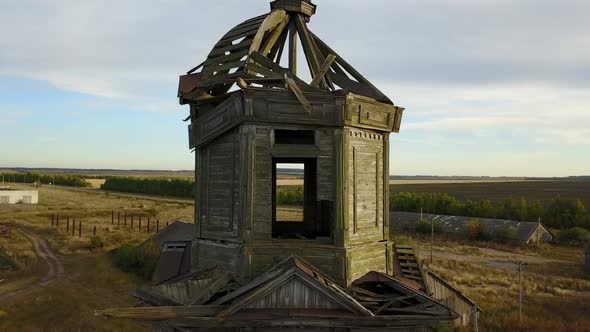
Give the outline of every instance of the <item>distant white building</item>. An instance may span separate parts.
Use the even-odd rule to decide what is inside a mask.
[[[15,190],[3,188],[0,188],[0,204],[38,204],[38,191],[28,190]]]

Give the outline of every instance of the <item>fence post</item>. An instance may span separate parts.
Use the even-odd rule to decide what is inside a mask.
[[[118,211],[117,214],[117,225],[120,225],[120,211]]]
[[[59,228],[59,214],[57,214],[56,219],[56,227]]]
[[[159,232],[159,219],[157,219],[156,232],[156,233]]]
[[[142,220],[142,216],[139,216],[138,229],[139,232],[141,232]]]
[[[112,214],[111,218],[112,216],[111,220],[111,224],[114,225],[114,210],[112,210]]]
[[[147,234],[151,233],[150,232],[150,217],[148,217],[147,224]]]
[[[51,219],[51,225],[53,228],[55,221],[55,214],[52,214]]]
[[[66,234],[69,234],[69,217],[66,224]]]
[[[168,227],[169,223],[169,221],[166,222],[166,227]]]
[[[82,234],[82,223],[80,220],[78,224],[79,228],[79,238],[81,238]]]
[[[125,210],[124,215],[124,225],[126,228],[127,222],[127,215]]]
[[[131,223],[130,227],[131,225],[131,230],[133,230],[134,222],[134,216],[131,216]]]
[[[73,219],[72,222],[72,234],[70,235],[74,236],[75,234],[75,219]]]
[[[68,217],[70,216],[66,217],[66,223],[69,224],[70,217]],[[67,231],[66,232],[67,234]]]
[[[94,225],[93,230],[93,237],[96,237],[96,225]]]
[[[478,332],[478,315],[477,304],[475,303],[473,304],[472,313],[471,323],[472,325],[472,331],[474,332]]]

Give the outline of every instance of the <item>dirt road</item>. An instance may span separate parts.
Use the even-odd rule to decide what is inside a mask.
[[[37,257],[46,262],[48,269],[46,275],[36,282],[25,287],[6,294],[0,295],[0,303],[1,303],[14,297],[31,291],[49,284],[61,276],[64,272],[63,265],[49,246],[46,240],[31,232],[21,228],[17,230],[29,238],[35,250]]]

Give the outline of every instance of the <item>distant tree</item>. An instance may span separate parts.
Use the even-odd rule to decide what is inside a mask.
[[[575,220],[574,221],[576,226],[581,227],[588,229],[590,229],[590,216],[589,216],[585,207],[580,199],[577,199],[575,205],[574,216]]]
[[[490,218],[495,218],[496,216],[496,210],[492,204],[490,200],[481,200],[483,201],[479,201],[479,203],[476,209],[475,217]]]
[[[533,205],[529,207],[529,211],[527,220],[532,221],[537,221],[544,216],[545,213],[544,208],[540,200],[536,200],[534,204]]]
[[[576,246],[582,246],[587,244],[590,240],[590,233],[588,230],[578,227],[573,228],[559,231],[556,237],[556,241],[561,244]]]
[[[526,199],[523,197],[521,197],[520,202],[518,206],[518,216],[517,220],[523,220],[521,221],[527,220],[528,216],[528,208]]]
[[[518,220],[519,214],[519,209],[514,198],[512,197],[511,197],[504,200],[501,210],[500,217],[504,219],[514,220]]]
[[[553,227],[562,229],[574,227],[575,223],[575,214],[576,206],[575,202],[561,199],[562,198],[556,197],[551,203],[548,207],[545,216],[544,220],[546,225]]]

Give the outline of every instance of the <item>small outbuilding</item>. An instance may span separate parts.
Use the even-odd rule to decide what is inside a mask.
[[[16,190],[5,187],[0,189],[0,204],[38,204],[38,191],[32,190]]]
[[[391,222],[395,231],[411,231],[415,230],[415,225],[420,219],[433,222],[439,230],[443,233],[455,235],[460,237],[465,236],[468,232],[468,225],[475,219],[485,226],[492,237],[499,232],[509,230],[513,230],[516,234],[517,241],[522,244],[535,244],[549,242],[553,240],[553,235],[548,228],[539,222],[528,222],[498,219],[455,216],[428,214],[424,214],[408,212],[398,212],[396,211],[391,213]]]
[[[152,241],[162,251],[165,247],[167,242],[190,242],[193,240],[196,228],[194,223],[177,220],[167,226],[167,227],[160,230],[155,234],[143,242],[142,246]]]
[[[477,324],[477,316],[475,316],[475,311],[479,312],[480,309],[475,302],[466,296],[460,291],[429,270],[426,274],[425,282],[428,294],[451,309],[460,316],[453,323],[454,326],[467,326],[474,323]]]

